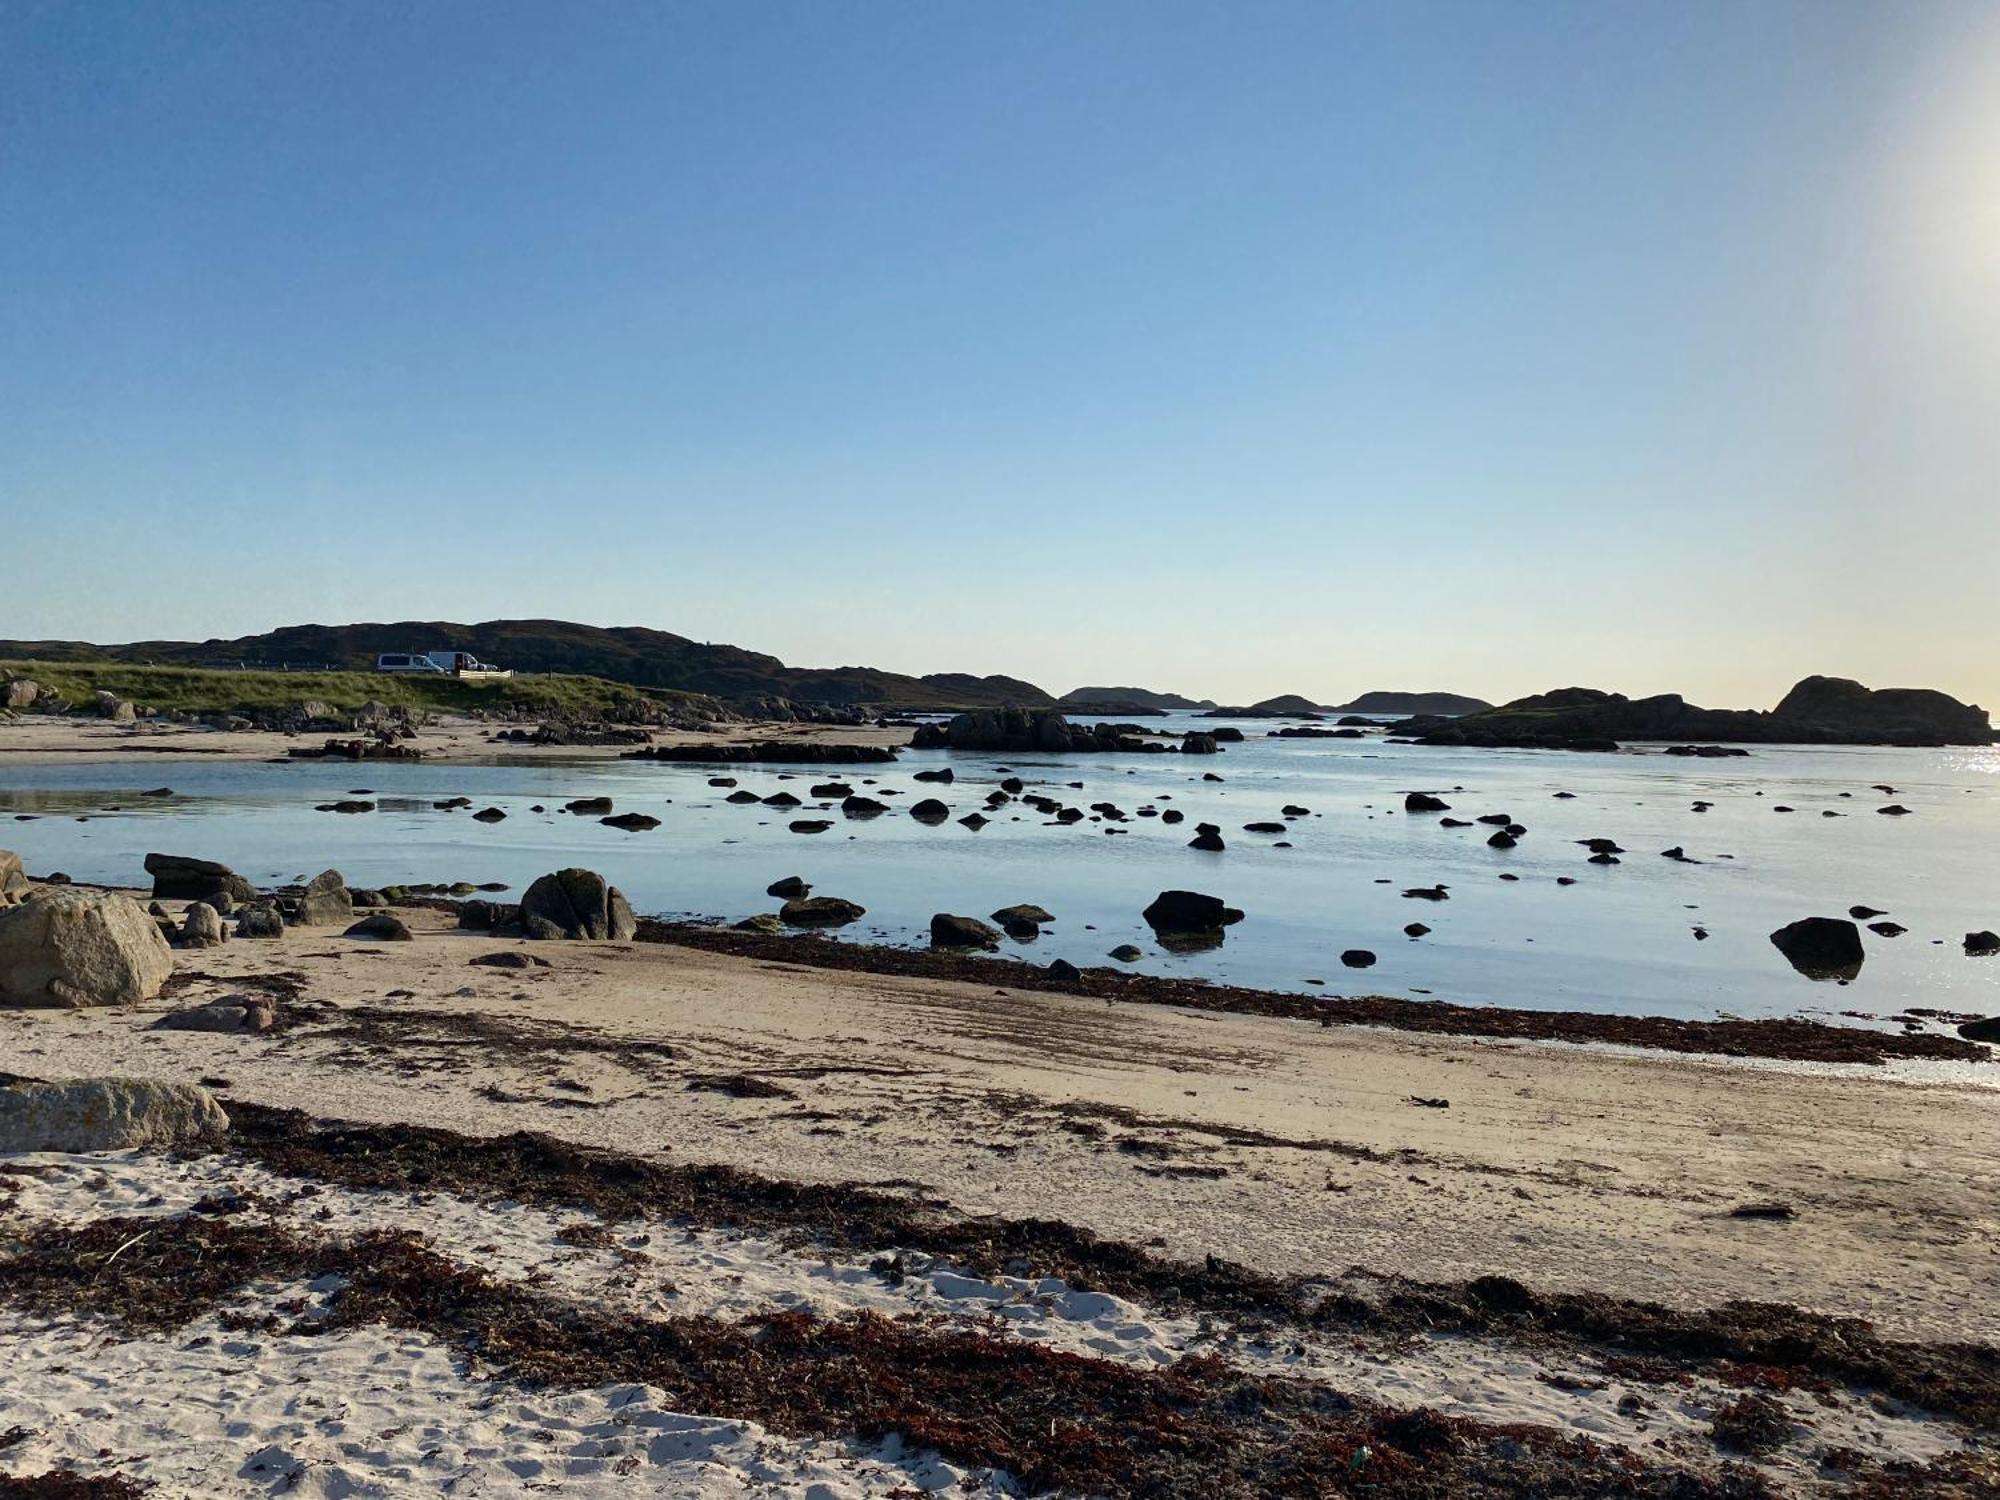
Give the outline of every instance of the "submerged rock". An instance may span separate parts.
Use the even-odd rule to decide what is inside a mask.
[[[939,912],[930,919],[930,940],[932,948],[990,948],[998,946],[1000,932],[990,925],[976,918]]]
[[[787,925],[805,927],[819,927],[845,925],[865,916],[865,908],[856,903],[837,897],[820,896],[786,900],[778,916]]]

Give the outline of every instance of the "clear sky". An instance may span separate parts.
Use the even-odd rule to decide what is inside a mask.
[[[274,3],[0,0],[0,637],[211,637],[306,621],[543,615],[668,629],[816,664],[1014,673],[1058,692],[1081,683],[1154,686],[1235,701],[1287,690],[1332,700],[1376,686],[1510,695],[1573,683],[1762,707],[1811,670],[2000,699],[2000,6],[1927,0],[1519,3],[835,3]]]

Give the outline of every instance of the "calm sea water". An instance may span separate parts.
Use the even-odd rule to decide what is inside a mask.
[[[1025,960],[1097,963],[1122,942],[1147,950],[1138,968],[1304,992],[1405,994],[1501,1005],[1687,1016],[1892,1013],[1911,1006],[2000,1013],[2000,961],[1964,957],[1965,932],[2000,928],[2000,750],[1760,747],[1747,758],[1700,762],[1661,755],[1458,750],[1355,741],[1267,739],[1265,722],[1242,722],[1247,741],[1213,758],[1124,755],[990,757],[907,751],[889,768],[721,768],[760,794],[836,779],[899,789],[896,812],[807,837],[785,827],[811,810],[729,806],[705,781],[718,768],[615,761],[357,765],[316,763],[0,764],[0,819],[1,838],[36,874],[60,869],[81,880],[138,883],[150,849],[221,859],[261,884],[338,868],[357,886],[417,881],[505,881],[517,890],[544,871],[574,863],[602,871],[645,913],[733,918],[776,908],[764,886],[790,873],[869,909],[845,938],[918,943],[936,910],[980,915],[1016,901],[1043,904],[1059,918],[1036,943],[1003,946]],[[1802,915],[1841,915],[1858,903],[1882,909],[1910,931],[1895,940],[1866,935],[1868,961],[1853,984],[1814,983],[1789,969],[1767,936]],[[1054,825],[1016,803],[981,831],[919,824],[901,808],[935,794],[958,816],[979,808],[1005,767],[1068,803],[1181,808],[1188,822]],[[1249,913],[1218,950],[1179,957],[1157,950],[1139,912],[1167,887],[1211,892]],[[1451,830],[1400,809],[1409,789],[1437,790],[1462,818],[1506,812],[1530,830],[1511,852],[1487,848],[1488,826]],[[597,794],[664,820],[660,829],[630,835],[557,810],[568,799]],[[380,810],[352,817],[315,812],[312,805],[367,787]],[[509,811],[491,826],[429,805],[452,795]],[[1618,866],[1593,866],[1574,839],[1612,837],[1629,851]],[[1242,832],[1292,803],[1310,808],[1283,837]],[[1185,847],[1199,820],[1221,824],[1229,848],[1209,855]],[[959,779],[945,789],[912,780],[913,771],[950,764]],[[1442,904],[1402,898],[1403,888],[1445,884]],[[1350,947],[1379,955],[1365,973],[1341,967]],[[178,795],[158,802],[134,794],[165,783]],[[1913,810],[1908,818],[1877,815],[1891,799]],[[1434,930],[1418,941],[1402,935],[1413,920]],[[1678,844],[1696,864],[1660,858]]]

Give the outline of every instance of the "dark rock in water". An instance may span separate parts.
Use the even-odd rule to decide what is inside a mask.
[[[385,911],[370,915],[348,927],[343,935],[347,937],[381,941],[412,941],[412,935],[406,924],[394,914]]]
[[[1213,734],[1189,730],[1183,737],[1180,748],[1183,754],[1214,754],[1219,753],[1218,741]]]
[[[1904,935],[1908,929],[1891,920],[1868,923],[1868,929],[1882,937],[1892,938]]]
[[[1123,944],[1109,951],[1107,956],[1117,961],[1126,963],[1135,962],[1143,957],[1143,950],[1132,944]]]
[[[1243,824],[1244,831],[1261,834],[1282,834],[1289,831],[1287,825],[1281,822],[1271,822],[1267,821]]]
[[[1618,857],[1608,852],[1600,852],[1588,856],[1587,862],[1599,865],[1616,865],[1622,863]]]
[[[733,924],[734,930],[752,932],[770,936],[782,936],[786,928],[784,922],[778,915],[769,913],[758,913]]]
[[[1427,888],[1409,888],[1402,892],[1403,898],[1420,899],[1438,902],[1449,900],[1448,889],[1440,885]]]
[[[764,805],[782,808],[795,807],[801,805],[801,799],[789,792],[782,790],[761,798]]]
[[[284,928],[283,918],[274,906],[258,904],[243,907],[238,914],[234,936],[240,939],[274,939],[282,936]]]
[[[805,927],[837,926],[850,923],[865,915],[865,908],[841,898],[820,896],[787,900],[778,915],[786,925]]]
[[[1008,937],[1018,942],[1026,942],[1038,939],[1041,931],[1040,926],[1032,921],[1018,920],[1011,920],[1002,924],[1002,929]]]
[[[201,900],[213,892],[222,892],[237,902],[248,902],[256,896],[255,888],[245,879],[223,864],[191,857],[160,853],[148,853],[144,860],[144,868],[154,879],[152,895],[155,899]]]
[[[910,816],[921,822],[932,824],[940,823],[950,816],[950,809],[946,804],[935,799],[924,799],[913,805],[909,810]]]
[[[1864,922],[1872,918],[1887,915],[1886,911],[1863,905],[1855,905],[1848,908],[1848,915],[1855,920]]]
[[[1057,810],[1054,815],[1058,823],[1071,824],[1082,821],[1086,815],[1081,808],[1064,807]]]
[[[726,776],[716,776],[707,779],[707,784],[714,788],[732,788],[738,786],[738,778]]]
[[[1182,890],[1162,891],[1142,913],[1143,918],[1156,934],[1177,934],[1217,932],[1244,919],[1241,911],[1227,906],[1221,899],[1206,894]]]
[[[1341,961],[1346,967],[1358,969],[1372,967],[1377,961],[1376,955],[1369,950],[1351,949],[1341,953]]]
[[[808,794],[816,799],[838,800],[854,795],[852,785],[840,782],[828,782],[813,786]]]
[[[1968,1040],[1980,1042],[2000,1044],[2000,1016],[1976,1019],[1959,1025],[1957,1029],[1959,1035]]]
[[[1479,816],[1476,821],[1482,824],[1504,827],[1509,825],[1514,821],[1510,814],[1488,814]]]
[[[1599,837],[1577,840],[1573,842],[1590,850],[1594,854],[1602,854],[1615,855],[1627,852],[1612,839]]]
[[[1177,824],[1183,822],[1186,814],[1177,809],[1167,809],[1160,813],[1160,821],[1165,824]]]
[[[1518,840],[1512,835],[1503,829],[1493,833],[1486,842],[1488,846],[1498,849],[1510,849],[1516,847]]]
[[[1445,828],[1465,828],[1475,826],[1468,820],[1459,819],[1448,817],[1439,819],[1439,826]]]
[[[850,818],[869,818],[888,811],[888,804],[866,796],[856,795],[844,799],[840,809],[844,816]]]
[[[990,820],[979,813],[975,812],[957,819],[959,823],[973,831],[977,831],[987,825]]]
[[[2000,935],[1989,930],[1966,933],[1963,942],[1964,952],[1969,956],[1989,956],[2000,953]]]
[[[1555,882],[1560,886],[1571,886],[1577,883],[1575,877],[1563,876],[1558,876]]]
[[[796,834],[808,835],[821,833],[831,828],[833,824],[831,820],[809,819],[792,820],[788,825],[788,830]]]
[[[1024,789],[1024,783],[1019,777],[1007,776],[1000,784],[1000,790],[1011,795],[1019,795]]]
[[[993,927],[976,918],[945,913],[937,913],[930,920],[930,941],[933,948],[990,948],[999,946],[1000,932]]]
[[[1674,846],[1660,852],[1662,857],[1673,861],[1687,863],[1700,863],[1700,861],[1692,859],[1686,855],[1683,846]]]
[[[376,804],[370,801],[342,800],[336,802],[316,805],[315,810],[331,812],[339,814],[359,814],[376,811]]]
[[[1413,922],[1405,925],[1404,930],[1405,934],[1413,938],[1421,938],[1433,930],[1421,922]]]
[[[644,831],[659,827],[661,820],[655,817],[635,812],[628,813],[602,818],[598,820],[604,825],[627,831]]]
[[[1037,925],[1051,923],[1057,920],[1053,915],[1038,905],[1023,903],[1004,907],[990,914],[991,920],[1004,926],[1012,922],[1024,922]]]
[[[471,806],[471,799],[461,796],[432,802],[433,809],[450,811]]]
[[[1450,805],[1434,795],[1422,792],[1411,792],[1406,795],[1404,805],[1405,811],[1413,813],[1426,812],[1441,812],[1449,810]]]
[[[471,815],[475,820],[485,822],[497,822],[505,819],[507,815],[504,810],[497,807],[488,807]]]
[[[600,796],[572,800],[564,805],[564,810],[570,813],[580,815],[597,815],[608,814],[613,811],[613,800],[607,796]]]
[[[759,795],[746,789],[740,789],[733,792],[725,799],[726,803],[733,805],[748,805],[762,802]]]
[[[786,740],[730,744],[688,744],[656,745],[624,753],[622,758],[687,763],[867,764],[893,762],[898,754],[893,748],[885,746]]]
[[[1810,917],[1792,923],[1772,933],[1769,938],[1796,970],[1812,979],[1851,979],[1857,976],[1865,960],[1865,952],[1858,928],[1852,921],[1840,918]]]
[[[1071,962],[1058,958],[1047,964],[1045,972],[1052,978],[1066,982],[1073,982],[1082,979],[1082,972]]]
[[[518,950],[505,950],[480,955],[468,960],[468,965],[475,966],[521,970],[539,967],[544,968],[551,967],[547,959]]]
[[[1748,756],[1750,752],[1740,747],[1717,745],[1683,745],[1667,746],[1662,753],[1673,756],[1686,757],[1715,758]]]
[[[802,898],[810,894],[811,886],[801,877],[795,875],[781,878],[767,886],[766,894],[773,897],[786,900]]]
[[[524,933],[531,938],[546,940],[575,939],[629,941],[636,935],[636,920],[624,895],[595,872],[578,868],[566,868],[538,878],[524,893],[520,906],[520,919]]]
[[[1281,809],[1282,815],[1287,818],[1305,817],[1310,815],[1310,809],[1302,805],[1288,804]]]
[[[950,784],[955,780],[955,773],[951,767],[919,771],[915,773],[913,779],[919,781]]]
[[[1911,810],[1899,804],[1891,803],[1875,810],[1880,814],[1894,816],[1901,816],[1910,815]]]
[[[1225,844],[1219,834],[1211,832],[1200,832],[1189,842],[1188,847],[1203,852],[1224,852]]]

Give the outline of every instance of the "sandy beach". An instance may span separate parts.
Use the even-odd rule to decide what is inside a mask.
[[[2000,1253],[2000,1091],[1820,1069],[1425,1036],[768,962],[661,944],[525,943],[454,929],[442,913],[408,908],[411,943],[373,944],[312,928],[180,955],[166,995],[133,1011],[0,1011],[0,1058],[28,1077],[130,1074],[208,1084],[245,1130],[276,1108],[393,1132],[435,1130],[470,1158],[523,1131],[668,1171],[717,1168],[913,1203],[970,1226],[1057,1220],[1166,1264],[1234,1264],[1271,1285],[1463,1287],[1482,1277],[1703,1320],[1744,1301],[1871,1321],[1876,1337],[1921,1350],[2000,1335],[1988,1295]],[[1798,1424],[1789,1439],[1754,1455],[1717,1445],[1714,1415],[1743,1394],[1747,1361],[1619,1362],[1602,1342],[1495,1329],[1425,1336],[1410,1328],[1306,1327],[1217,1335],[1227,1312],[1194,1286],[1165,1300],[1133,1286],[1087,1297],[1028,1258],[997,1268],[893,1243],[812,1248],[835,1217],[820,1210],[764,1225],[684,1215],[581,1233],[575,1208],[530,1208],[508,1176],[441,1191],[282,1163],[252,1135],[232,1155],[17,1159],[3,1232],[11,1243],[49,1225],[179,1213],[239,1197],[268,1234],[414,1230],[436,1254],[534,1294],[643,1315],[742,1317],[783,1308],[1006,1325],[1006,1337],[1148,1371],[1218,1347],[1233,1367],[1487,1422],[1527,1423],[1713,1477],[1746,1460],[1776,1494],[1813,1492],[1823,1451],[1958,1464],[1979,1421],[1804,1371],[1749,1380]],[[107,1343],[68,1319],[8,1313],[23,1360],[0,1378],[0,1424],[30,1433],[0,1466],[98,1465],[172,1486],[226,1462],[249,1494],[313,1473],[314,1493],[365,1493],[390,1470],[430,1482],[452,1465],[395,1441],[347,1440],[354,1401],[324,1388],[388,1374],[367,1423],[452,1425],[459,1468],[497,1495],[529,1476],[611,1477],[638,1450],[660,1493],[745,1494],[772,1477],[831,1496],[1007,1482],[979,1465],[812,1435],[812,1422],[771,1411],[775,1435],[733,1410],[690,1412],[640,1385],[571,1392],[509,1419],[437,1330],[346,1329],[336,1338],[280,1334],[276,1308],[314,1301],[275,1272],[242,1292],[266,1332],[235,1352],[244,1403],[182,1408],[174,1394],[218,1379],[212,1333],[183,1348],[190,1323]],[[242,1036],[154,1029],[166,1012],[246,991],[277,996],[278,1026]],[[636,1423],[682,1434],[579,1460],[598,1434]],[[83,1358],[124,1394],[47,1379]],[[304,1413],[277,1393],[304,1386],[344,1414]],[[879,1258],[902,1247],[921,1273],[883,1280]],[[544,961],[516,970],[472,962],[505,951]],[[232,1299],[207,1317],[252,1318]],[[84,1391],[104,1418],[79,1426]],[[1736,1213],[1779,1202],[1787,1217]]]

